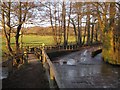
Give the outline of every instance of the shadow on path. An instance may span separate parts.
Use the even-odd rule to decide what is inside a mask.
[[[49,83],[45,74],[45,71],[43,67],[42,66],[41,62],[37,60],[33,54],[32,54],[30,55],[29,56],[29,64],[23,65],[18,69],[20,70],[18,70],[7,78],[2,80],[2,86],[3,90],[5,88],[49,88]]]

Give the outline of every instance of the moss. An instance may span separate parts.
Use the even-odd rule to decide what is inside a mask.
[[[106,34],[104,37],[103,44],[103,48],[109,50],[111,47],[111,43],[110,45],[111,39],[110,35],[107,36]]]
[[[106,63],[108,63],[114,65],[120,65],[120,63],[119,62],[115,62],[117,61],[110,58],[106,57],[103,59]]]

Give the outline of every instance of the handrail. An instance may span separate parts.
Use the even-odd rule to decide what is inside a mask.
[[[23,44],[23,48],[29,48],[27,49],[35,48],[39,48],[40,49],[44,48],[44,50],[53,50],[51,49],[60,50],[71,50],[78,49],[80,47],[89,46],[96,45],[100,44],[99,45],[102,43],[97,43],[90,45],[86,45],[88,44],[80,46],[76,44],[71,43],[65,46],[63,45],[46,45],[42,46],[42,44],[35,45],[31,46],[33,45],[25,46]],[[34,44],[34,43],[33,42],[33,44]],[[29,50],[29,51],[30,51],[31,50]]]
[[[50,81],[49,79],[50,87],[53,88],[54,87],[53,82],[54,78],[55,80],[56,81],[59,88],[64,88],[64,84],[63,86],[62,82],[59,81],[61,81],[59,76],[58,75],[57,71],[55,67],[46,53],[45,50],[42,50],[43,59],[42,64],[43,62],[43,66],[46,62],[49,66],[49,68],[44,67],[47,69],[45,70],[49,70],[48,73],[49,71],[50,79],[49,77]]]
[[[17,65],[17,69],[18,68],[20,67],[18,66],[26,62],[23,61],[25,60],[24,53],[18,53],[20,54],[8,57],[8,59],[7,60],[2,62],[2,67],[8,67],[8,71],[10,74],[13,70],[13,67]],[[16,62],[17,57],[18,58],[20,59],[19,63]]]
[[[74,44],[75,45],[70,45],[70,44],[66,46],[60,45],[46,45],[43,47],[42,45],[34,46],[25,46],[22,48],[27,48],[29,52],[30,51],[31,51],[32,48],[36,48],[43,49],[44,47],[44,50],[55,50],[53,49],[58,50],[73,50],[79,48],[79,46]]]

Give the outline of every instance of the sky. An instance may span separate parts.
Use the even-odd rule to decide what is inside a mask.
[[[74,2],[114,2],[114,0],[69,0],[69,1]],[[27,2],[25,1],[31,2],[38,1],[42,2],[43,1],[50,1],[54,2],[55,1],[59,1],[57,0],[21,0],[23,2]],[[20,0],[11,0],[13,2],[18,2]],[[9,0],[0,0],[1,1],[8,2]],[[58,0],[61,1],[66,1],[68,0]],[[116,1],[120,1],[120,0],[115,0]]]
[[[45,22],[41,22],[40,18],[34,18],[34,20],[31,22],[28,21],[28,22],[24,23],[23,27],[27,28],[27,27],[42,26],[42,27],[47,27],[47,26],[50,26],[50,22],[46,21]],[[102,2],[102,1],[105,1],[108,2],[109,1],[109,2],[111,1],[111,2],[113,2],[113,0],[84,0],[86,3],[87,1],[92,1],[93,3],[94,1],[101,1]],[[80,2],[83,1],[83,0],[74,0],[75,1],[78,2],[78,1]],[[37,0],[37,1],[48,1],[48,0]],[[39,17],[39,14],[36,13],[36,17]],[[1,22],[0,22],[0,29],[2,29],[2,27],[1,27]],[[32,0],[32,1],[30,0],[31,2],[36,0]],[[4,0],[4,1],[8,1],[8,0]],[[17,1],[17,0],[13,0],[13,1]],[[26,0],[23,0],[23,1],[26,1]],[[57,0],[54,0],[54,1],[57,1]],[[68,17],[65,18],[68,19]],[[120,1],[120,0],[117,1]],[[36,11],[36,12],[38,12]],[[85,21],[83,20],[83,21]],[[12,1],[12,0],[11,1]],[[28,0],[29,1],[29,0]],[[52,0],[53,1],[53,0]],[[72,1],[73,1],[73,0]]]

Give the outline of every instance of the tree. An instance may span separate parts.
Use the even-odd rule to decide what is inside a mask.
[[[19,39],[20,33],[22,26],[27,20],[28,19],[32,17],[32,15],[29,11],[34,8],[36,7],[34,3],[28,2],[30,3],[26,2],[18,2],[18,3],[15,8],[16,9],[19,9],[17,10],[16,10],[15,15],[16,13],[16,17],[18,21],[17,25],[17,29],[15,38],[16,44],[16,53],[19,53],[20,50],[19,45]]]
[[[90,42],[90,4],[88,2],[87,7],[87,43],[89,46]]]
[[[63,0],[62,9],[62,23],[64,34],[64,46],[66,46],[68,44],[67,35],[66,22],[66,13],[65,2]]]
[[[116,3],[114,2],[110,2],[112,3],[104,3],[100,4],[102,3],[97,3],[98,16],[98,20],[100,28],[102,32],[102,40],[103,46],[102,55],[104,59],[105,62],[108,62],[112,64],[120,64],[120,60],[119,62],[120,59],[118,54],[120,53],[119,48],[118,49],[119,42],[117,41],[119,36],[118,29],[115,27],[118,27],[118,25],[115,19],[117,19],[119,23],[119,19],[116,18],[116,12],[117,14],[116,9]],[[99,9],[98,11],[98,7],[101,7],[102,11],[101,13]],[[108,16],[110,17],[107,17]]]
[[[54,42],[57,46],[58,45],[61,43],[62,37],[62,26],[61,13],[62,15],[61,10],[62,12],[61,8],[59,8],[61,4],[59,1],[58,2],[54,2],[40,3],[44,6],[41,7],[45,7],[45,11],[44,9],[41,13],[44,13],[46,11],[45,15],[46,17],[45,18],[49,17],[49,21],[51,25],[52,31]]]
[[[19,46],[19,41],[20,31],[22,27],[23,23],[25,23],[27,20],[28,19],[32,16],[29,11],[30,10],[36,6],[32,3],[24,2],[2,2],[1,6],[2,14],[1,12],[2,18],[2,24],[4,35],[6,39],[6,43],[9,53],[11,56],[18,55],[20,52],[21,54]],[[17,29],[15,33],[16,34],[15,39],[15,47],[16,49],[14,53],[12,52],[14,51],[11,46],[11,40],[10,42],[11,38],[11,32],[13,28],[16,29],[13,27],[17,27]],[[19,59],[17,56],[16,59]]]
[[[6,44],[10,55],[12,56],[13,55],[13,51],[10,44],[11,34],[11,25],[10,24],[11,20],[10,16],[11,8],[11,2],[5,2],[7,3],[3,2],[1,5],[1,9],[2,13],[1,12],[2,16],[2,24],[4,35],[6,39]],[[6,19],[6,20],[5,21],[5,19]]]
[[[120,63],[119,59],[120,61],[119,55],[118,55],[120,51],[119,50],[119,49],[116,44],[120,43],[117,41],[117,39],[119,36],[120,35],[117,29],[116,30],[117,25],[115,24],[118,22],[115,22],[116,10],[116,5],[114,1],[113,3],[109,3],[109,18],[108,27],[104,34],[105,34],[104,39],[105,39],[103,43],[104,47],[103,48],[103,55],[104,61],[108,62],[112,64],[120,64]],[[118,36],[116,39],[117,34]],[[119,23],[119,20],[118,21]]]
[[[81,30],[80,26],[81,18],[82,17],[81,14],[82,3],[80,2],[76,2],[76,6],[74,7],[76,7],[77,17],[77,22],[78,34],[78,45],[81,45],[82,43]]]
[[[70,2],[69,7],[68,16],[68,20],[67,33],[67,41],[68,39],[70,26],[70,22],[72,11],[72,2]]]

